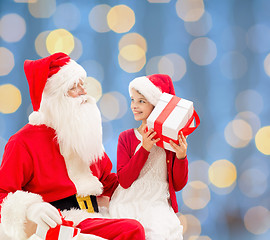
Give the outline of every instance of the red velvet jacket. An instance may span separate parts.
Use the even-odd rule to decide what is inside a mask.
[[[119,136],[117,152],[117,170],[118,180],[120,184],[123,188],[128,188],[139,176],[140,172],[148,158],[150,152],[149,152],[142,147],[135,153],[136,148],[140,142],[137,138],[135,134],[134,129],[130,129],[121,133]],[[187,158],[183,159],[177,159],[175,153],[171,151],[165,150],[166,154],[166,158],[168,175],[169,188],[171,203],[173,208],[175,212],[178,212],[178,208],[176,196],[175,192],[181,190],[186,185],[188,178],[188,162]]]
[[[59,146],[56,139],[55,130],[44,125],[35,126],[28,124],[11,137],[6,145],[0,169],[0,205],[9,192],[15,192],[19,190],[27,191],[41,195],[44,201],[51,202],[68,197],[72,195],[76,194],[76,188],[74,184],[69,178],[64,158],[60,153]],[[96,176],[103,185],[104,189],[103,194],[110,197],[117,186],[117,178],[115,173],[111,173],[112,164],[105,152],[103,158],[91,165],[90,168],[94,176]]]

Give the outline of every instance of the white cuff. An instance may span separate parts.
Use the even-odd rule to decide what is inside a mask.
[[[14,193],[9,193],[2,203],[1,216],[1,223],[5,234],[13,239],[20,240],[24,240],[28,238],[25,231],[25,223],[27,222],[26,215],[27,208],[34,203],[43,202],[42,198],[40,195],[28,192],[22,191],[17,191]]]

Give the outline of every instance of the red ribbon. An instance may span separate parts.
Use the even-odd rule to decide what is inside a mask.
[[[74,227],[74,223],[72,221],[66,220],[65,220],[60,211],[61,210],[58,210],[61,217],[62,223],[61,225],[58,225],[54,228],[50,228],[47,233],[46,236],[46,240],[56,240],[58,239],[61,226],[63,226]],[[77,235],[78,233],[78,229],[76,228],[74,228],[73,237]]]
[[[157,118],[154,123],[154,129],[157,133],[155,137],[156,138],[160,138],[160,141],[157,142],[156,145],[162,148],[164,148],[164,142],[170,143],[170,139],[171,140],[177,144],[178,144],[178,139],[176,140],[170,138],[166,136],[162,135],[162,128],[163,124],[168,117],[177,105],[181,98],[177,97],[178,96],[173,96]],[[194,109],[192,115],[183,128],[179,130],[178,135],[179,135],[181,131],[183,132],[184,136],[186,136],[190,134],[199,126],[200,122],[199,116],[198,115]],[[196,122],[196,127],[190,127],[190,126],[192,122],[194,118]]]

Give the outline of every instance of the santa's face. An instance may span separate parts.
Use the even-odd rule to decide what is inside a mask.
[[[86,94],[86,91],[83,86],[83,81],[80,80],[73,84],[64,95],[60,90],[57,94],[50,94],[46,92],[41,106],[41,110],[46,118],[45,124],[55,129],[56,131],[58,141],[62,155],[67,158],[71,155],[76,155],[85,162],[90,163],[99,157],[102,156],[104,151],[102,143],[102,125],[100,113],[97,107],[95,99]]]
[[[80,79],[78,83],[74,83],[74,85],[68,90],[67,95],[74,98],[78,97],[82,95],[86,95],[87,94],[86,90],[84,86],[84,82]]]

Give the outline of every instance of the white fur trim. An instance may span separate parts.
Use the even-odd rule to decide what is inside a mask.
[[[147,77],[143,76],[144,77],[140,77],[136,78],[130,82],[129,87],[129,93],[131,97],[131,89],[134,89],[140,92],[152,105],[156,106],[157,103],[159,99],[162,94],[162,91],[150,81]]]
[[[17,191],[14,193],[9,193],[2,203],[1,216],[1,220],[4,233],[12,239],[23,240],[27,239],[26,232],[25,232],[26,214],[27,208],[34,203],[43,202],[42,197],[39,195],[33,193],[22,191]]]
[[[83,67],[74,61],[74,60],[70,59],[70,61],[62,67],[61,68],[57,73],[53,75],[49,78],[48,79],[43,92],[47,91],[53,94],[54,93],[58,93],[60,88],[62,90],[62,94],[66,94],[68,90],[72,87],[74,83],[78,83],[80,79],[84,81],[86,77],[86,72]]]
[[[13,240],[5,234],[3,228],[2,224],[0,222],[0,239],[3,240]]]
[[[68,220],[74,221],[73,222],[75,227],[76,226],[79,224],[79,223],[88,218],[108,218],[99,213],[90,213],[85,210],[76,209],[72,209],[70,210],[66,210],[62,211],[62,215]]]
[[[75,237],[71,240],[75,239],[73,240],[107,240],[105,239],[91,234],[87,234],[79,233],[78,237]]]
[[[103,186],[99,179],[93,175],[88,164],[78,159],[78,157],[75,156],[71,157],[65,157],[65,161],[69,177],[75,185],[76,186],[77,194],[82,197],[88,196],[89,195],[93,195],[98,196],[102,194],[103,190]]]

